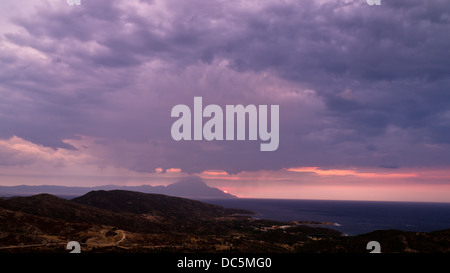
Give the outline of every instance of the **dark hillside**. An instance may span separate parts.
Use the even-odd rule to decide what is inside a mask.
[[[131,191],[118,190],[106,191],[101,190],[99,191],[92,191],[80,197],[72,199],[72,201],[78,203],[104,209],[114,212],[121,213],[146,214],[159,217],[169,218],[174,220],[197,219],[202,219],[210,217],[214,218],[217,217],[228,216],[232,214],[253,214],[250,211],[237,209],[226,209],[220,206],[209,204],[194,200],[157,194],[144,193]]]
[[[0,206],[6,209],[13,211],[21,212],[33,215],[71,223],[87,223],[94,224],[115,226],[119,228],[136,231],[147,231],[145,230],[162,231],[166,230],[161,224],[153,222],[137,215],[119,213],[96,207],[86,205],[47,194],[40,194],[35,196],[25,197],[16,197],[0,202]]]

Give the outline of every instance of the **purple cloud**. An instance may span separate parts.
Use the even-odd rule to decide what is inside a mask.
[[[384,2],[381,7],[368,6],[364,1],[331,1],[321,4],[317,1],[292,3],[275,1],[235,3],[219,1],[85,1],[78,8],[67,6],[65,1],[49,6],[42,3],[27,17],[14,12],[7,17],[14,29],[4,29],[0,37],[0,68],[0,137],[5,139],[15,136],[52,148],[80,149],[63,140],[87,136],[97,139],[95,146],[83,151],[102,157],[105,163],[141,172],[152,172],[157,168],[180,168],[184,171],[194,173],[209,169],[222,169],[231,173],[264,169],[276,169],[300,166],[371,166],[390,167],[413,166],[447,166],[450,160],[449,151],[450,116],[448,106],[450,98],[448,94],[450,63],[449,51],[450,7],[445,1],[408,1]],[[193,96],[202,96],[206,104],[255,104],[280,105],[280,146],[276,152],[259,152],[259,142],[243,141],[208,142],[204,141],[176,142],[170,137],[170,128],[175,119],[170,117],[170,110],[177,104],[193,105]]]

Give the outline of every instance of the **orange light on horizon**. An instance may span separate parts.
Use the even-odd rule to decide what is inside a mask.
[[[178,168],[170,168],[165,171],[168,173],[180,173],[182,170]]]
[[[299,167],[295,168],[289,168],[285,170],[292,172],[299,172],[314,173],[321,176],[354,176],[366,178],[404,178],[417,177],[417,173],[384,173],[364,172],[360,172],[355,170],[347,169],[338,169],[322,170],[317,167]]]
[[[202,174],[213,175],[228,175],[228,173],[224,171],[217,171],[213,170],[209,170],[207,171],[203,171]]]

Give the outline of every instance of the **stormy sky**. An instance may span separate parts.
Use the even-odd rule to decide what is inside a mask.
[[[64,0],[8,1],[0,2],[0,184],[80,184],[84,185],[165,183],[186,175],[199,175],[212,185],[248,196],[265,196],[264,192],[279,186],[278,196],[298,191],[298,197],[346,198],[342,195],[308,195],[308,186],[322,185],[321,192],[336,193],[332,187],[340,186],[343,193],[359,187],[391,188],[389,199],[417,199],[419,195],[401,196],[406,186],[417,191],[431,189],[450,197],[450,74],[450,7],[447,0],[382,0],[382,6],[368,6],[365,0],[257,1],[165,0],[143,1],[81,0],[81,6],[70,6]],[[179,103],[193,106],[193,96],[202,96],[204,104],[280,105],[280,145],[275,152],[260,152],[259,141],[174,141],[169,132],[175,119],[170,116],[171,108]],[[383,192],[373,198],[360,191],[348,198],[361,199],[382,199]],[[450,200],[431,193],[425,200]],[[403,185],[402,191],[392,185]]]

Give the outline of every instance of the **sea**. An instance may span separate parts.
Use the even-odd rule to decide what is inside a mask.
[[[422,232],[428,232],[446,229],[450,229],[450,203],[404,202],[360,201],[303,200],[267,199],[236,198],[234,199],[200,199],[204,202],[219,205],[228,208],[235,208],[251,210],[257,214],[251,217],[266,219],[285,221],[308,221],[329,222],[334,224],[322,227],[332,228],[350,236],[366,233],[377,230],[396,230]]]

